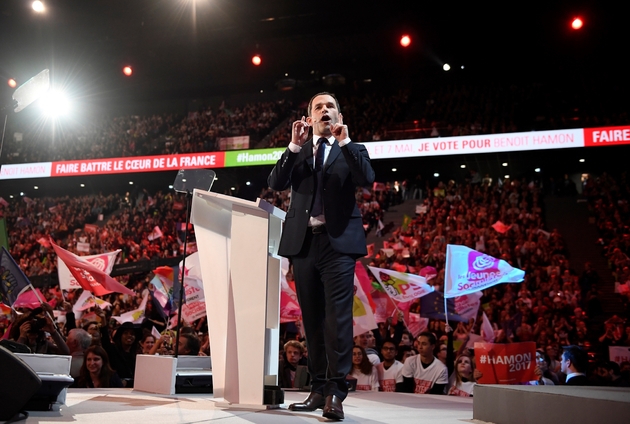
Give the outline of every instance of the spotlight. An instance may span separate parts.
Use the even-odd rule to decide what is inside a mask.
[[[540,173],[541,172],[541,168],[535,168],[535,170],[533,170],[537,173]]]
[[[577,17],[576,18],[575,17],[571,23],[571,25],[572,29],[577,30],[581,29],[582,28],[584,23],[583,22],[581,18]]]
[[[509,165],[507,164],[509,163],[506,162],[502,163],[503,168],[504,167],[507,167]]]
[[[55,117],[66,114],[70,108],[70,103],[68,99],[65,94],[59,91],[50,91],[42,97],[40,101],[40,105],[44,112],[51,117]]]
[[[133,69],[129,66],[125,66],[123,69],[123,74],[127,76],[131,76],[133,72]]]
[[[443,66],[443,70],[445,71],[449,71],[451,68],[451,66],[447,63],[446,62]]]
[[[459,166],[463,169],[467,167],[465,166],[467,165],[463,164]]]
[[[9,87],[14,88],[17,86],[17,83],[15,79],[11,78],[12,79],[9,79],[7,83],[8,83]]]
[[[392,168],[392,172],[397,172],[397,168]]]
[[[252,57],[252,62],[255,66],[259,66],[261,64],[262,60],[260,56],[258,55],[256,55]]]
[[[439,177],[440,175],[440,174],[436,172],[436,173],[433,174],[434,177]]]
[[[402,47],[407,47],[410,45],[411,41],[411,40],[410,36],[406,35],[403,35],[400,40],[400,43]]]
[[[43,13],[45,11],[45,7],[42,1],[37,0],[32,3],[32,8],[35,12],[39,13]]]

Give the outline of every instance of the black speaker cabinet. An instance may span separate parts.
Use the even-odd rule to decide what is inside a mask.
[[[6,421],[12,418],[21,411],[34,394],[38,392],[42,384],[40,377],[22,360],[4,347],[0,346],[0,421]]]

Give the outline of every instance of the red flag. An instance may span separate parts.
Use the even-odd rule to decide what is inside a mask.
[[[367,252],[368,252],[366,256],[364,257],[369,258],[370,258],[374,255],[374,251],[375,245],[374,243],[367,245]]]
[[[91,224],[85,224],[84,227],[84,231],[87,233],[91,233],[96,234],[99,228],[97,225]]]
[[[43,246],[47,248],[49,248],[51,247],[49,242],[47,238],[46,237],[42,237],[36,241]]]
[[[509,225],[509,226],[500,221],[497,221],[496,223],[492,225],[492,228],[496,230],[498,232],[503,234],[507,232],[511,227],[511,225]]]
[[[55,252],[68,268],[73,276],[83,289],[93,292],[95,295],[100,296],[114,292],[135,295],[133,291],[121,284],[106,273],[100,270],[90,263],[84,260],[80,257],[58,246],[51,240],[50,242]]]

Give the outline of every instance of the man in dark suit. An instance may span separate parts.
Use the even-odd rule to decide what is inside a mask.
[[[562,355],[561,366],[561,370],[566,376],[566,385],[574,385],[581,386],[590,385],[586,375],[586,371],[588,366],[588,353],[579,347],[571,345],[565,347]]]
[[[354,287],[354,272],[356,260],[367,254],[362,218],[355,199],[355,191],[358,186],[368,186],[374,182],[374,174],[367,151],[363,145],[352,143],[340,112],[337,99],[330,93],[318,93],[309,102],[307,117],[293,123],[291,142],[269,176],[268,183],[272,189],[279,191],[291,188],[291,203],[287,213],[278,253],[291,259],[298,298],[302,311],[308,351],[308,367],[311,378],[311,392],[304,402],[290,405],[289,409],[296,411],[312,411],[323,407],[323,417],[340,420],[344,418],[342,403],[347,394],[346,375],[351,372],[353,337],[352,310]],[[313,137],[309,137],[309,127],[313,128]]]

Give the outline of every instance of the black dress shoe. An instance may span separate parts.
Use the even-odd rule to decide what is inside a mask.
[[[315,392],[313,392],[301,403],[294,403],[289,406],[289,410],[296,411],[314,411],[319,408],[323,408],[325,404],[325,399],[323,395]]]
[[[342,400],[335,395],[330,395],[326,397],[325,405],[323,409],[323,417],[334,420],[344,420],[344,414],[342,404]]]

